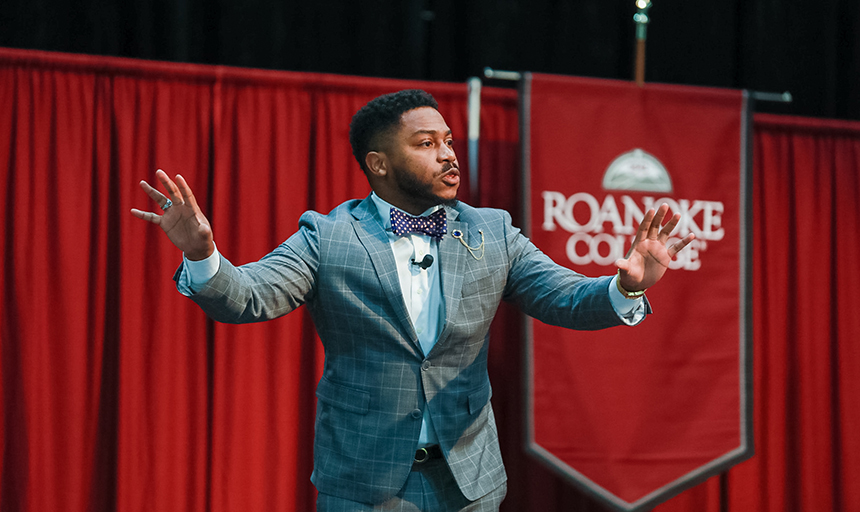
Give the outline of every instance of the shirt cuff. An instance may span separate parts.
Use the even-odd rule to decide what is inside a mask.
[[[609,281],[609,296],[611,304],[620,318],[628,325],[634,325],[640,322],[645,316],[644,299],[640,297],[636,299],[628,299],[618,290],[617,285],[618,276],[617,274]]]
[[[181,292],[187,295],[201,290],[212,277],[217,273],[220,268],[220,254],[216,247],[212,254],[203,260],[194,261],[190,260],[183,254],[183,262],[185,270],[182,274],[178,283]]]

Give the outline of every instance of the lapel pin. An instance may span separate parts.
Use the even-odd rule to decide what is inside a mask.
[[[481,242],[479,246],[474,248],[467,245],[463,238],[463,234],[461,230],[456,229],[451,232],[451,236],[459,241],[469,252],[474,259],[479,260],[483,259],[484,253],[484,239],[483,230],[479,230],[481,237]],[[479,250],[481,252],[480,256],[476,256],[475,252]]]

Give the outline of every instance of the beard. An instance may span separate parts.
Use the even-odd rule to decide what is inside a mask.
[[[431,207],[440,204],[451,207],[456,206],[458,202],[458,198],[447,199],[440,197],[433,193],[433,183],[426,183],[419,180],[416,175],[402,168],[395,168],[394,171],[395,180],[398,188],[420,204],[427,204]],[[439,175],[443,174],[455,166],[453,164],[447,163],[434,178]]]

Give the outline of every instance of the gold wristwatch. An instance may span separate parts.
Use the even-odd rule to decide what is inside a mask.
[[[641,297],[645,294],[646,290],[645,289],[637,291],[629,291],[622,287],[620,280],[620,270],[617,275],[616,283],[618,291],[627,299],[635,300]]]

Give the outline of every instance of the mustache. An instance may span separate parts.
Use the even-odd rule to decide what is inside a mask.
[[[452,162],[446,162],[443,166],[441,171],[440,174],[444,174],[448,172],[452,169],[456,169],[459,173],[459,168],[457,164]]]

